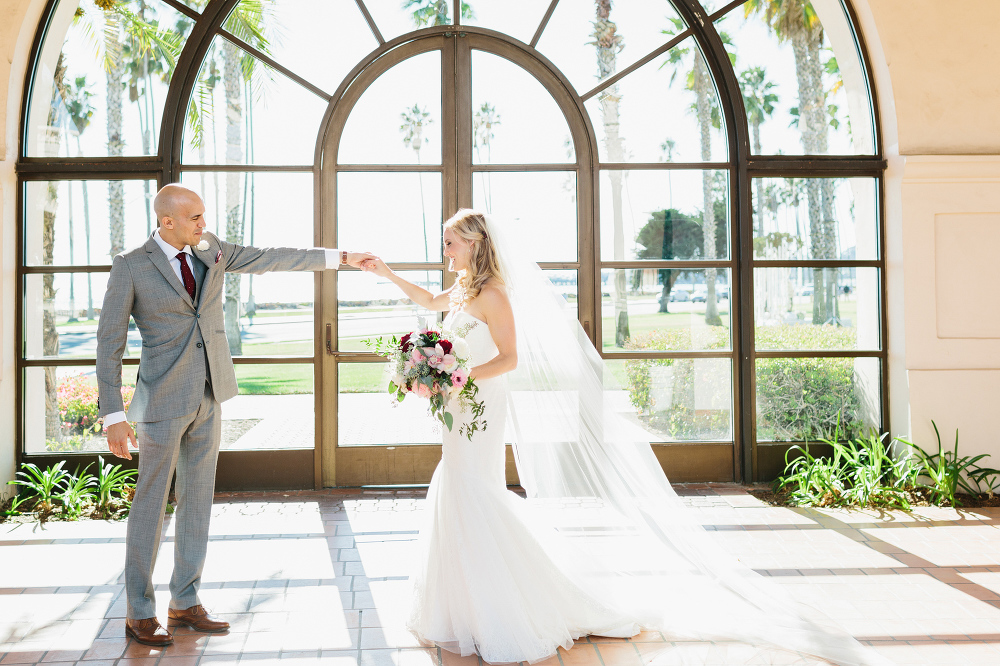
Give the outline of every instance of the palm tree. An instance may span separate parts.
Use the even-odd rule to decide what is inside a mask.
[[[749,122],[752,129],[754,154],[760,155],[762,151],[760,136],[760,128],[763,122],[772,115],[779,98],[776,94],[769,91],[777,85],[771,81],[767,80],[766,71],[763,67],[750,67],[741,73],[739,79],[743,98]],[[757,179],[757,198],[758,202],[757,211],[758,222],[757,235],[761,237],[764,233],[764,206],[763,183],[761,179]]]
[[[681,70],[685,72],[685,88],[695,94],[695,101],[693,106],[699,125],[701,160],[711,161],[711,135],[713,127],[720,127],[721,121],[718,107],[715,103],[714,89],[707,62],[699,49],[693,45],[685,47],[676,47],[670,51],[667,62],[673,69],[670,80],[672,86]],[[715,203],[712,172],[705,170],[702,174],[704,258],[709,260],[717,258]],[[722,323],[718,310],[715,286],[717,277],[715,268],[707,268],[705,272],[707,294],[705,320],[708,325],[721,327]],[[664,34],[673,36],[686,28],[680,19],[670,18],[674,28],[663,30]],[[720,33],[724,43],[732,43],[726,34]]]
[[[225,159],[227,164],[243,164],[244,150],[242,135],[245,131],[249,143],[253,129],[246,125],[245,104],[247,113],[251,112],[254,90],[259,89],[264,75],[255,58],[224,39],[222,45],[222,81],[226,104],[226,142]],[[270,51],[270,41],[265,32],[265,26],[274,26],[273,18],[269,15],[273,5],[272,0],[242,0],[226,22],[226,27],[239,38],[265,53]],[[224,303],[225,328],[231,355],[242,355],[242,341],[240,328],[241,304],[241,275],[228,273],[225,278]],[[245,219],[245,206],[241,205],[241,175],[237,172],[227,172],[225,178],[226,241],[241,245],[244,241]]]
[[[616,72],[617,56],[624,47],[624,39],[617,31],[617,25],[609,19],[613,0],[595,0],[596,18],[592,23],[594,30],[592,35],[597,57],[599,81],[611,76]],[[608,161],[614,163],[624,162],[624,144],[620,135],[619,106],[621,98],[618,85],[614,84],[603,90],[599,95]],[[616,270],[614,279],[615,345],[622,348],[630,337],[627,303],[627,278],[625,270]],[[622,191],[622,172],[610,171],[613,218],[613,258],[618,261],[624,260],[625,245],[624,236]]]
[[[402,123],[399,129],[404,133],[403,141],[404,146],[414,149],[418,166],[421,162],[420,157],[420,151],[424,143],[430,141],[423,134],[423,130],[426,125],[430,125],[433,121],[430,117],[430,113],[420,107],[415,103],[412,109],[408,108],[400,114]],[[422,183],[422,172],[418,172],[418,178],[421,202],[422,222],[425,250],[425,261],[429,261],[429,246],[426,213]]]
[[[660,146],[662,154],[662,159],[668,163],[673,161],[673,157],[676,144],[674,140],[667,138],[662,142]],[[673,208],[672,195],[672,170],[667,170],[668,182],[669,207]]]
[[[473,119],[473,142],[477,157],[480,163],[491,163],[491,142],[495,136],[493,132],[494,127],[501,124],[501,117],[496,111],[495,107],[485,101],[476,112]],[[480,172],[487,213],[491,213],[492,199],[490,172]],[[485,148],[486,156],[485,162],[483,161],[481,148]]]
[[[411,17],[416,27],[449,25],[451,21],[448,12],[450,0],[404,0],[402,9],[411,11]],[[461,15],[463,19],[474,19],[475,15],[469,4],[463,1],[461,5]]]
[[[748,0],[744,6],[745,15],[762,14],[765,22],[781,42],[790,42],[795,60],[799,102],[797,107],[803,147],[806,154],[825,154],[828,150],[828,111],[823,83],[824,66],[821,60],[823,29],[817,13],[809,0]],[[835,227],[833,211],[833,183],[828,179],[810,179],[806,181],[811,239],[811,253],[814,259],[835,259]],[[837,271],[818,268],[813,270],[813,324],[822,324],[836,317]]]
[[[125,141],[123,134],[123,104],[122,93],[125,85],[126,65],[126,51],[134,60],[151,53],[173,67],[180,52],[181,40],[178,34],[162,30],[128,8],[127,3],[120,0],[93,0],[93,7],[82,3],[74,15],[74,22],[93,43],[106,74],[107,132],[108,156],[124,156]],[[109,214],[110,256],[114,256],[124,250],[124,187],[122,181],[109,181]]]
[[[66,70],[64,54],[60,53],[54,73],[54,86],[47,118],[47,125],[50,129],[45,145],[45,154],[53,156],[58,155],[60,142],[59,133],[63,123],[60,119],[65,112],[65,104],[68,94],[64,79]],[[42,275],[42,350],[44,356],[57,356],[59,352],[59,336],[55,321],[55,302],[56,292],[53,272]],[[45,414],[45,440],[62,440],[60,413],[58,403],[57,368],[49,366],[44,368]],[[58,189],[56,181],[49,181],[46,192],[46,200],[43,212],[42,241],[42,265],[54,264],[55,225],[58,206]]]
[[[73,127],[72,134],[76,137],[78,158],[84,156],[82,148],[81,136],[90,123],[94,110],[89,98],[94,97],[84,75],[76,78],[74,84],[67,86],[68,98],[66,102],[67,116]],[[90,221],[88,181],[81,181],[83,201],[85,253],[85,263],[89,265],[91,261]],[[94,320],[92,281],[92,275],[89,271],[86,275],[87,287],[87,309],[86,320]],[[67,184],[72,188],[72,181]],[[72,240],[72,230],[69,236]]]

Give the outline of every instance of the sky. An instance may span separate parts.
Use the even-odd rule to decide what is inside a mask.
[[[432,51],[409,59],[389,70],[362,95],[347,122],[337,161],[358,164],[441,163],[441,97],[440,54]],[[452,211],[442,211],[440,174],[340,174],[338,246],[372,250],[393,261],[436,260],[440,255],[440,220]],[[478,50],[472,58],[473,109],[492,104],[500,118],[488,151],[483,147],[473,158],[480,163],[563,163],[575,160],[565,119],[541,84],[507,60]],[[269,29],[274,59],[332,95],[355,64],[378,45],[353,0],[277,0]],[[693,45],[690,37],[677,48],[689,50],[678,76],[663,55],[623,79],[617,89],[626,162],[658,162],[666,159],[661,143],[673,140],[673,161],[701,161],[697,122],[690,108],[694,95],[684,88]],[[571,171],[475,175],[474,201],[523,233],[536,260],[569,261],[576,259],[575,174]],[[326,102],[276,71],[260,77],[252,107],[252,163],[312,165]],[[765,66],[779,98],[774,116],[761,128],[763,153],[802,153],[798,130],[790,126],[789,108],[797,105],[794,61],[790,46],[777,43],[759,17],[744,18],[741,6],[717,25],[732,38],[738,72],[750,66]],[[258,174],[253,178],[254,244],[312,245],[314,216],[312,174]],[[581,93],[595,87],[597,68],[592,38],[593,0],[561,0],[536,47]],[[625,173],[623,215],[627,242],[632,240],[654,211],[669,207],[691,212],[701,208],[700,171],[657,172],[634,170]],[[677,14],[665,0],[617,0],[611,14],[625,43],[616,61],[621,70],[664,42]],[[104,74],[95,58],[95,47],[79,26],[73,26],[64,45],[70,81],[84,74],[92,84],[94,115],[79,140],[83,155],[106,155]],[[477,18],[467,21],[529,42],[547,5],[539,0],[470,0]],[[863,234],[874,234],[874,189],[840,182],[836,193],[841,251],[854,245],[856,208],[870,209]],[[225,100],[221,83],[215,89],[213,113],[206,119],[208,136],[201,151],[192,144],[192,132],[185,133],[183,164],[225,163]],[[268,276],[255,280],[255,300],[312,301],[312,281],[298,276]],[[224,227],[225,175],[186,172],[182,182],[201,191],[206,201],[210,228]],[[107,263],[107,184],[96,180],[88,185],[94,239],[90,261]],[[414,28],[400,0],[370,0],[367,4],[384,38],[390,39]],[[146,235],[145,192],[138,182],[126,184],[127,247],[140,243]],[[69,187],[73,187],[74,263],[84,263],[80,222],[84,218],[82,188],[78,183],[61,187],[56,224],[69,224]],[[419,154],[403,144],[400,113],[416,105],[429,114]],[[831,153],[854,153],[847,127],[844,91],[830,98],[840,109],[840,129],[831,129]],[[125,101],[126,155],[142,154],[138,105]],[[609,178],[601,175],[601,245],[610,246]],[[584,104],[606,160],[599,95]],[[784,207],[770,223],[769,231],[794,231],[795,210]],[[167,85],[156,80],[152,92],[157,132]],[[164,25],[175,25],[178,14],[155,0],[148,0]],[[727,160],[722,130],[712,136],[711,161]],[[56,263],[70,263],[68,243],[56,241]],[[76,137],[59,146],[59,155],[77,155]],[[357,298],[367,287],[359,284],[341,298]],[[221,67],[219,38],[209,54]],[[30,122],[35,129],[46,121],[36,110]],[[857,54],[836,53],[842,63]],[[59,50],[54,37],[45,48]]]

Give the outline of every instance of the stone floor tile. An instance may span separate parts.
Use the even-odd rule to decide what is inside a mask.
[[[33,664],[42,661],[45,651],[34,651],[30,652],[11,652],[6,655],[0,660],[0,664]]]
[[[84,656],[84,661],[91,660],[116,659],[122,656],[129,641],[124,635],[120,637],[104,639],[96,639]]]
[[[619,644],[602,642],[594,644],[605,666],[639,666],[642,662],[640,658],[640,654],[635,644],[628,642]]]
[[[479,666],[480,662],[479,658],[475,655],[462,656],[447,650],[442,649],[440,653],[441,654],[442,666]]]

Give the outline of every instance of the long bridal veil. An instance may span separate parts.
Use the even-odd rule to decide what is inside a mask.
[[[515,315],[519,364],[517,370],[507,375],[510,408],[508,434],[512,435],[519,477],[537,514],[559,534],[552,555],[577,584],[598,599],[647,628],[663,632],[668,639],[703,641],[704,651],[687,651],[686,663],[765,663],[789,657],[789,652],[846,666],[891,663],[874,650],[862,645],[815,609],[795,602],[784,590],[718,549],[671,488],[641,427],[617,413],[611,396],[618,388],[606,365],[585,334],[572,309],[505,226],[487,216],[487,230],[498,251]]]

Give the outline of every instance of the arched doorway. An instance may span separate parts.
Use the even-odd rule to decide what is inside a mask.
[[[477,206],[519,225],[617,379],[616,405],[650,431],[658,457],[673,480],[744,480],[771,477],[791,443],[831,437],[841,421],[852,435],[869,426],[885,428],[887,400],[881,145],[868,65],[850,6],[837,0],[802,3],[683,1],[618,4],[564,0],[499,9],[495,3],[416,3],[417,12],[392,3],[229,0],[51,0],[35,43],[26,89],[19,161],[18,391],[21,460],[93,457],[103,442],[61,419],[60,387],[89,389],[103,280],[114,253],[142,241],[151,229],[148,196],[158,185],[179,180],[201,190],[219,236],[260,245],[368,246],[423,283],[446,286],[450,278],[440,257],[440,222],[460,206]],[[414,411],[390,411],[378,364],[362,344],[367,336],[403,331],[427,317],[367,276],[345,270],[335,274],[233,278],[227,288],[227,331],[243,393],[225,408],[220,488],[426,482],[436,459],[435,436]],[[105,34],[115,28],[123,60],[93,58],[86,35]],[[125,378],[138,362],[139,341],[132,338]],[[154,40],[134,41],[136,28],[153,30]]]

